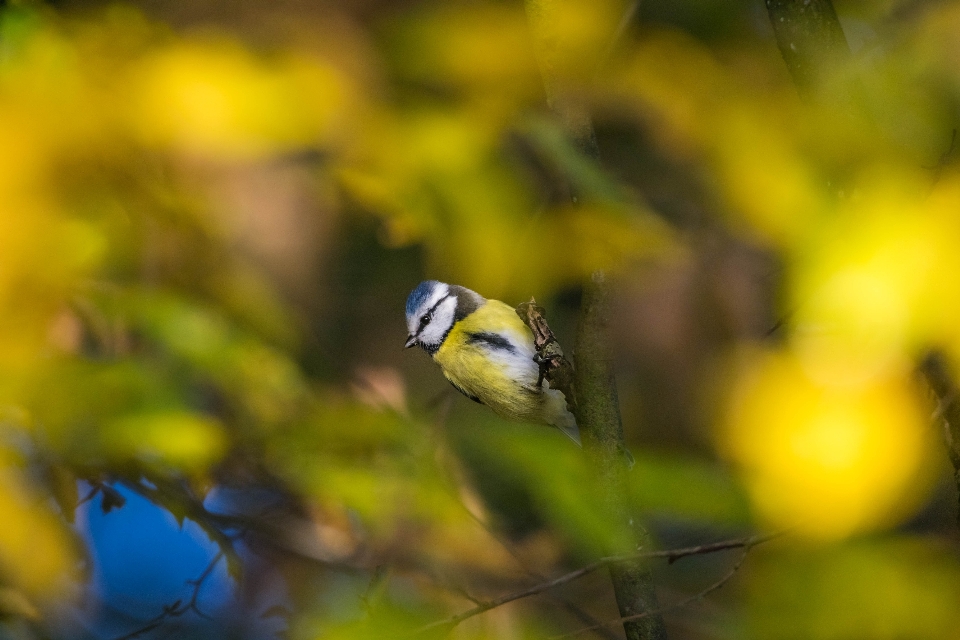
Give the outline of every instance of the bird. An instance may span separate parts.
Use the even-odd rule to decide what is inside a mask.
[[[422,281],[410,294],[406,304],[407,337],[405,348],[419,346],[430,355],[448,381],[461,393],[472,400],[488,407],[507,420],[554,426],[579,446],[581,441],[576,419],[567,407],[567,400],[560,390],[551,388],[545,379],[540,386],[540,367],[534,359],[536,353],[533,334],[511,306],[498,300],[488,299],[467,288],[432,280]]]

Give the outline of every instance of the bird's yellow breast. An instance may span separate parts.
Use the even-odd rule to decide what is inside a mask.
[[[509,419],[532,422],[543,422],[543,395],[537,386],[538,366],[533,362],[534,348],[532,334],[510,306],[495,300],[488,300],[478,309],[455,324],[434,356],[448,380],[468,395],[475,397],[499,414]]]

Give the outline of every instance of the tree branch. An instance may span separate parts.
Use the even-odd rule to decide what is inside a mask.
[[[742,565],[753,545],[749,544],[743,546],[743,552],[730,570],[717,581],[694,595],[679,602],[653,611],[642,612],[633,616],[616,618],[597,625],[589,626],[570,633],[552,637],[550,640],[558,640],[562,638],[579,636],[584,633],[629,621],[641,619],[653,615],[661,615],[665,613],[683,608],[702,599],[711,593],[719,589],[725,584],[732,579]]]
[[[513,557],[517,564],[529,577],[540,582],[546,582],[546,578],[531,568],[510,542],[506,540],[473,513],[468,510],[473,520],[505,550]],[[557,594],[549,593],[551,598],[584,624],[591,627],[599,624],[596,619],[575,603]],[[597,630],[597,634],[609,640],[619,640],[619,636],[607,629],[601,628]],[[474,601],[474,604],[479,605],[483,603]]]
[[[829,94],[837,98],[837,92],[845,96],[850,90],[840,73],[851,61],[851,54],[841,25],[830,0],[766,0],[766,5],[779,49],[801,95],[806,99],[819,98]]]
[[[585,285],[575,352],[574,391],[566,396],[573,407],[583,442],[597,481],[598,493],[613,527],[627,527],[635,538],[633,548],[643,549],[649,546],[649,537],[636,518],[631,518],[627,507],[622,426],[608,338],[608,286],[604,272],[596,271]],[[599,160],[599,151],[589,111],[572,81],[571,72],[577,65],[570,43],[563,41],[563,30],[557,28],[565,8],[562,0],[526,0],[525,4],[533,34],[549,107],[562,123],[567,134],[584,156],[594,161]],[[651,575],[640,559],[610,565],[611,578],[620,613],[625,617],[659,609]],[[653,615],[623,624],[628,640],[665,640],[666,634],[661,616]],[[579,198],[570,185],[566,185],[571,201],[576,204]]]
[[[239,578],[242,567],[242,562],[234,547],[235,536],[227,534],[224,529],[249,529],[249,518],[219,514],[207,510],[202,501],[198,498],[182,484],[171,480],[153,477],[149,481],[154,487],[149,486],[142,481],[121,480],[125,486],[169,512],[181,523],[185,517],[196,523],[219,548],[226,558],[230,574]]]
[[[737,548],[749,548],[783,535],[783,532],[773,533],[723,541],[690,547],[653,551],[641,551],[634,553],[605,557],[578,569],[548,581],[537,584],[523,590],[501,596],[493,600],[484,602],[469,610],[429,624],[417,629],[413,635],[418,635],[440,628],[452,629],[465,620],[495,608],[514,601],[540,594],[578,579],[602,568],[639,560],[666,559],[669,564],[685,557],[707,554]],[[636,620],[659,615],[659,609],[630,614]]]
[[[577,418],[586,451],[598,482],[600,499],[615,526],[628,527],[636,549],[644,550],[650,547],[649,536],[638,519],[631,516],[626,499],[626,471],[624,460],[626,453],[608,333],[609,291],[604,273],[598,270],[585,286],[576,344],[575,386],[577,394]],[[639,613],[660,609],[651,574],[642,556],[608,565],[621,617],[629,620],[623,624],[628,640],[659,640],[667,637],[661,615],[653,615],[637,618]]]
[[[569,86],[569,70],[577,62],[570,53],[568,43],[562,41],[556,27],[558,16],[563,10],[563,0],[525,0],[525,5],[534,39],[535,49],[544,85],[548,107],[558,117],[567,133],[585,155],[592,158],[599,158],[599,151],[590,115],[585,104],[574,96],[574,89]]]
[[[596,67],[595,76],[601,71],[603,67],[610,59],[631,22],[634,20],[640,9],[641,0],[630,0],[625,7],[615,31],[599,60]]]
[[[944,445],[954,470],[954,478],[958,493],[958,507],[960,507],[960,401],[960,390],[950,371],[945,356],[940,352],[932,351],[922,361],[919,368],[939,402],[935,416],[942,421]],[[960,526],[960,508],[958,508],[957,521]]]
[[[158,627],[167,619],[180,616],[190,611],[194,612],[199,616],[206,619],[211,618],[201,611],[198,605],[198,598],[203,585],[221,559],[226,555],[220,549],[197,578],[186,581],[193,586],[193,591],[189,600],[185,604],[180,599],[169,605],[165,605],[161,613],[147,622],[140,628],[118,637],[113,640],[131,640],[149,632]]]

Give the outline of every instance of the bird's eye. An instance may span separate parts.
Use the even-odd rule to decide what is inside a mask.
[[[431,315],[432,314],[428,313],[421,317],[420,324],[421,326],[425,326],[427,324],[431,321]]]

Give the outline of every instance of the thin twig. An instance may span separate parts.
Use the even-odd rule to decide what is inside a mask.
[[[474,514],[470,513],[475,522],[503,548],[515,561],[520,568],[532,578],[543,583],[547,579],[538,572],[529,567],[525,560],[509,541],[504,539],[486,523]],[[591,626],[597,625],[598,621],[590,614],[575,603],[555,593],[549,593],[551,598],[584,624]],[[597,634],[609,640],[618,640],[619,636],[615,635],[609,630],[601,627],[597,630]],[[473,601],[479,606],[482,602]]]
[[[99,493],[101,489],[101,485],[97,484],[94,484],[88,493],[82,498],[78,501],[76,506],[78,507],[90,501]]]
[[[783,531],[774,533],[723,541],[691,547],[637,553],[605,557],[578,569],[548,581],[540,583],[520,591],[504,595],[489,601],[482,603],[471,609],[424,626],[414,631],[413,635],[418,635],[434,629],[445,627],[453,628],[465,620],[510,602],[542,593],[573,581],[604,567],[625,561],[662,558],[671,563],[688,556],[701,555],[736,548],[749,548],[783,535]],[[654,615],[653,611],[641,615]]]
[[[661,615],[687,606],[704,598],[711,593],[719,589],[725,584],[732,579],[742,565],[753,545],[744,545],[742,554],[728,572],[717,581],[694,595],[681,601],[659,609],[629,616],[612,619],[596,625],[582,628],[573,632],[551,637],[550,640],[558,640],[565,638],[578,636],[584,633],[629,621],[636,620],[655,615]]]
[[[192,610],[203,618],[210,619],[210,617],[202,612],[199,608],[197,603],[200,591],[204,582],[209,576],[219,561],[225,557],[225,553],[221,548],[216,555],[211,560],[205,569],[198,578],[188,581],[194,588],[191,598],[186,608]]]
[[[217,554],[213,557],[201,574],[197,578],[186,581],[193,586],[193,591],[188,602],[184,603],[180,599],[169,605],[163,606],[162,612],[139,628],[117,638],[113,640],[132,640],[157,628],[167,619],[180,616],[190,611],[205,619],[211,619],[208,615],[201,611],[198,605],[198,598],[203,585],[221,559],[225,557],[224,550],[218,550]]]
[[[477,605],[483,604],[483,601],[469,593],[463,586],[454,584],[444,584],[443,586],[451,591]]]
[[[468,516],[509,554],[523,571],[532,579],[541,582],[547,579],[530,568],[522,557],[512,545],[498,534],[484,519],[468,506],[464,498],[464,490],[452,492]],[[549,596],[585,625],[594,625],[599,622],[592,616],[574,603],[556,594]],[[469,593],[463,586],[453,584],[432,574],[431,579],[441,587],[457,594],[479,606],[484,606],[485,602]],[[443,430],[447,421],[454,397],[448,393],[445,397],[445,401],[437,407],[437,414],[434,421],[434,427],[439,433]],[[453,477],[453,482],[459,486],[465,484],[462,473],[454,461],[455,457],[449,454],[444,456],[450,458],[450,471]],[[599,629],[597,634],[607,640],[617,640],[617,636],[606,629]],[[551,331],[550,338],[555,342]],[[535,300],[530,302],[535,305]]]
[[[371,574],[369,583],[365,593],[360,596],[361,606],[369,613],[372,608],[372,603],[380,594],[387,580],[389,579],[390,569],[389,565],[384,564],[380,564],[376,566]]]

